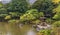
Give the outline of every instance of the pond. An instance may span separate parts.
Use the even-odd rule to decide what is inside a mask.
[[[36,32],[34,28],[33,29],[31,23],[30,25],[26,24],[21,26],[21,28],[19,25],[15,24],[11,24],[3,22],[0,22],[0,35],[36,35]]]

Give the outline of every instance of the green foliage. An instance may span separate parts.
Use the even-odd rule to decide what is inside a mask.
[[[8,15],[4,18],[7,19],[11,19],[11,15]]]
[[[53,27],[60,27],[60,21],[57,21],[53,23]]]
[[[56,13],[53,18],[53,19],[60,20],[60,13]]]
[[[32,10],[28,10],[24,15],[20,16],[20,20],[27,21],[34,20],[41,17],[42,15],[43,17],[43,13],[42,12],[40,13],[35,9],[30,9]]]
[[[42,12],[46,15],[44,16],[49,15],[47,14],[51,15],[49,17],[55,16],[54,15],[52,10],[58,6],[58,4],[55,4],[51,1],[53,0],[37,0],[32,6],[31,8],[36,9],[40,12]],[[48,17],[49,16],[47,16],[47,17]]]
[[[60,11],[60,4],[56,7],[58,8],[53,9],[54,14],[55,13],[59,13]]]
[[[44,15],[44,13],[43,12],[39,12],[39,17],[43,17]]]
[[[18,20],[12,19],[14,20],[9,20],[8,23],[19,23],[19,20]]]
[[[4,6],[2,5],[4,4],[0,3],[0,7]]]
[[[0,5],[0,14],[6,14],[7,13],[7,9],[5,8],[5,4],[4,6],[1,2]]]
[[[54,4],[52,1],[52,0],[38,0],[34,4],[31,5],[29,5],[29,3],[28,4],[26,0],[12,0],[10,3],[7,3],[7,4],[2,4],[2,3],[0,3],[0,21],[4,21],[5,20],[5,21],[8,21],[8,23],[11,23],[12,26],[11,27],[15,24],[18,26],[18,24],[17,23],[34,23],[34,24],[39,24],[41,22],[41,20],[39,20],[41,16],[43,18],[43,17],[46,17],[46,15],[49,16],[54,19],[53,19],[48,18],[46,19],[46,22],[50,23],[53,19],[59,20],[59,21],[56,21],[56,22],[54,21],[54,23],[52,22],[53,24],[52,24],[54,28],[55,29],[55,27],[60,27],[60,4],[59,5],[58,4]],[[40,30],[39,33],[43,33],[43,35],[51,35],[51,30]],[[53,14],[54,12],[55,14]],[[49,15],[52,15],[52,16]],[[57,2],[57,1],[56,1]],[[54,16],[53,16],[54,15]],[[53,17],[52,16],[53,16]],[[57,28],[56,29],[57,29]],[[17,29],[18,30],[18,29]],[[60,30],[60,29],[59,29]],[[54,30],[55,31],[55,30]]]
[[[50,35],[51,34],[51,30],[40,30],[39,33],[42,33],[44,35]]]
[[[28,20],[32,20],[36,19],[38,13],[36,9],[31,9],[33,10],[28,10],[24,15],[20,16],[20,20],[24,20],[24,21]]]
[[[4,14],[8,13],[6,9],[4,8],[0,8],[0,14]]]
[[[50,0],[37,0],[32,6],[32,8],[39,10],[37,11],[47,12],[51,12],[54,7],[52,1]]]
[[[39,24],[41,21],[37,19],[38,20],[30,21],[34,24]]]
[[[12,17],[16,16],[20,16],[21,14],[18,12],[9,12],[9,13]]]
[[[53,13],[56,13],[53,18],[57,20],[60,20],[60,4],[56,7],[58,8],[53,9]]]
[[[12,0],[12,2],[8,4],[7,5],[7,10],[11,12],[22,12],[22,13],[26,12],[28,8],[28,4],[26,0]]]
[[[9,14],[0,14],[0,17],[4,17],[8,15]]]
[[[48,14],[52,15],[52,9],[54,13],[55,12],[56,13],[53,18],[58,20],[59,19],[60,21],[60,16],[59,18],[60,14],[59,12],[60,12],[59,8],[60,10],[60,5],[57,5],[53,4],[52,0],[38,0],[31,6],[27,5],[30,4],[25,0],[13,0],[9,3],[4,5],[5,4],[0,3],[0,17],[3,17],[3,19],[13,19],[13,18],[17,19],[16,17],[20,17],[18,19],[19,19],[22,21],[29,21],[33,20],[38,19],[41,17],[45,16],[45,13],[47,15]],[[50,19],[45,20],[48,22],[50,22]],[[28,7],[31,7],[29,11],[28,8]],[[23,12],[23,15],[20,13]],[[54,7],[58,6],[57,7],[57,8]],[[56,9],[54,9],[54,8],[55,8]],[[20,15],[21,15],[22,16],[20,16]]]
[[[52,19],[51,18],[47,18],[46,21],[47,23],[51,23],[52,21]]]
[[[6,16],[9,14],[0,14],[0,21],[7,21],[4,19],[5,17]]]

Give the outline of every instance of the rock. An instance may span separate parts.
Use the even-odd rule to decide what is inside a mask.
[[[51,29],[51,25],[46,24],[48,25],[46,26],[37,25],[37,26],[36,30],[39,31],[43,29]]]

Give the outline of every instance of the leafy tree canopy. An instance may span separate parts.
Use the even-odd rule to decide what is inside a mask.
[[[56,27],[60,27],[60,21],[57,21],[53,23],[53,26]]]
[[[38,14],[37,10],[33,9],[34,10],[29,10],[22,16],[20,16],[20,19],[23,20],[31,20],[36,19],[37,16],[36,15]],[[36,17],[35,18],[35,16],[36,16]]]
[[[20,12],[26,12],[28,8],[28,2],[27,4],[26,0],[12,0],[12,2],[8,4],[7,5],[7,10],[11,12],[17,12],[15,11]]]
[[[35,9],[30,9],[32,10],[28,10],[24,15],[20,16],[21,21],[22,20],[26,20],[24,21],[29,20],[33,20],[38,18],[42,16],[44,16],[42,12],[40,13]]]

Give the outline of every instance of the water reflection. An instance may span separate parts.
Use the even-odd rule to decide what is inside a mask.
[[[29,30],[27,33],[27,35],[36,35],[36,34],[33,30]]]
[[[12,35],[11,32],[7,32],[6,35]]]
[[[33,28],[32,29],[32,25],[23,25],[22,27],[22,24],[20,28],[19,25],[15,24],[2,23],[0,23],[0,35],[26,35],[24,34],[29,35],[36,35],[36,34]]]
[[[2,32],[0,30],[0,35],[2,35]]]

